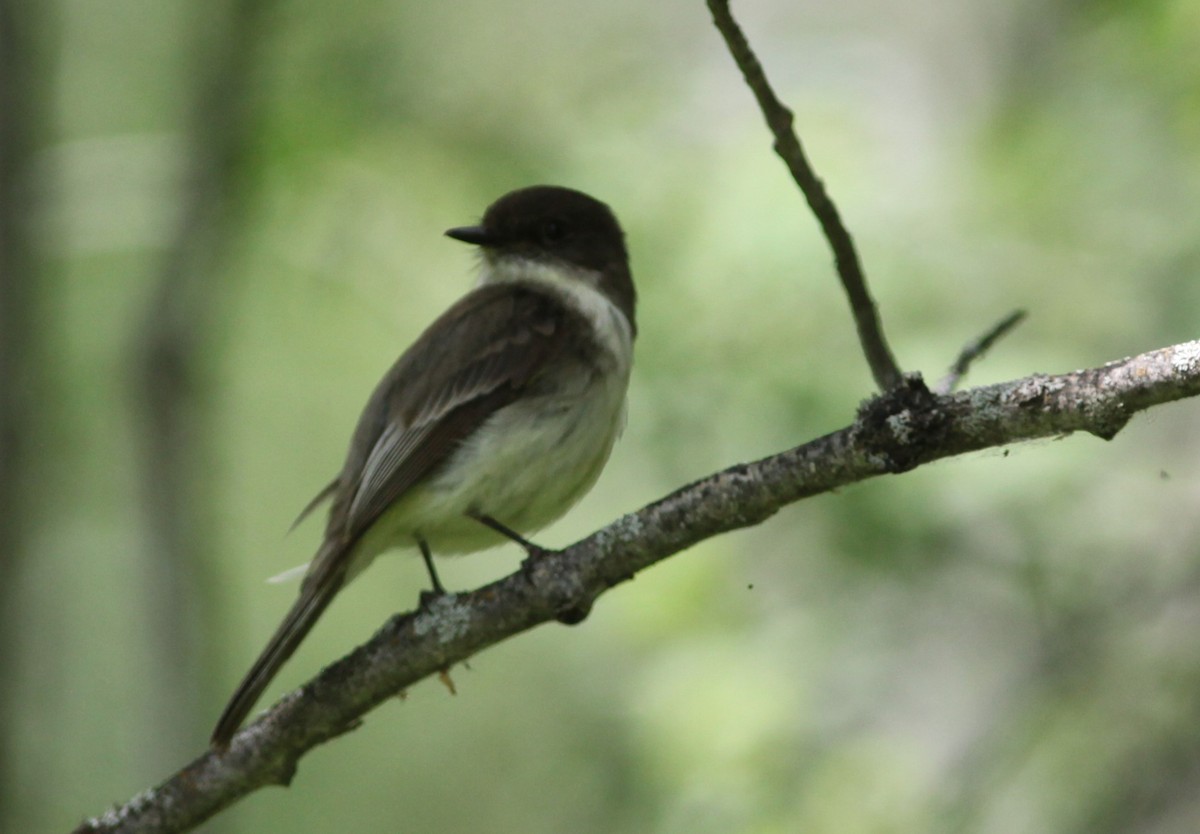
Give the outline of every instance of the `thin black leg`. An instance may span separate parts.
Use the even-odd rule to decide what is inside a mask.
[[[482,514],[472,514],[471,517],[498,533],[519,544],[525,549],[530,557],[537,557],[548,551],[528,540],[515,531],[490,516]]]
[[[424,607],[438,597],[447,593],[439,578],[433,563],[432,553],[427,541],[423,538],[417,537],[417,543],[430,578],[432,585],[432,591],[423,591],[420,596],[420,605]],[[456,693],[456,688],[449,674],[449,667],[443,667],[439,673],[439,677],[452,696]]]
[[[439,578],[434,565],[431,550],[427,542],[422,537],[417,537],[417,543],[432,584],[432,595],[437,596],[445,595],[446,591]]]
[[[529,541],[519,534],[498,521],[493,517],[482,514],[471,514],[471,517],[498,533],[521,545],[527,551],[527,557],[522,563],[522,570],[532,582],[534,561],[551,552]],[[590,612],[591,602],[589,601],[578,606],[567,608],[558,612],[556,616],[557,620],[566,625],[575,625],[582,622]]]

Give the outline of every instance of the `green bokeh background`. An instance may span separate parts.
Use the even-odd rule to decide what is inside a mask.
[[[4,832],[60,831],[159,780],[203,750],[211,722],[296,591],[262,580],[310,557],[320,524],[284,534],[297,511],[337,469],[360,406],[376,380],[428,321],[471,285],[471,253],[440,236],[508,189],[540,181],[572,185],[611,203],[626,228],[640,292],[640,330],[628,428],[596,490],[538,541],[559,547],[695,478],[843,427],[872,387],[824,240],[771,148],[762,120],[699,0],[648,2],[230,2],[53,0],[38,9],[46,129],[33,164],[43,299],[37,455],[27,550],[13,579],[18,618],[7,715]],[[211,832],[747,832],[1043,832],[1191,834],[1200,829],[1200,437],[1198,404],[1184,401],[1138,418],[1111,444],[1083,436],[974,455],[789,507],[759,528],[705,542],[605,596],[580,628],[545,627],[485,653],[454,673],[458,696],[429,681],[368,716],[362,728],[306,756],[290,789],[261,790],[205,826]],[[1127,2],[740,2],[734,7],[855,238],[900,364],[936,381],[964,343],[1018,305],[1032,316],[971,373],[972,384],[1091,366],[1200,335],[1200,2]],[[199,565],[188,624],[175,628],[147,510],[138,351],[159,280],[195,187],[195,154],[226,134],[193,114],[222,42],[247,60],[224,95],[245,101],[246,137],[228,189],[229,223],[201,242],[203,270],[182,308],[203,317],[188,484]],[[343,594],[268,693],[288,692],[414,602],[425,578],[418,559],[386,558]],[[515,569],[521,554],[508,548],[442,563],[447,585],[469,588]]]

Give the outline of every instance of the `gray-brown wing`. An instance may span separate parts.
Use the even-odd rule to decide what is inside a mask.
[[[537,378],[548,358],[564,347],[571,328],[565,326],[569,312],[554,297],[521,285],[504,284],[482,287],[469,294],[433,323],[382,379],[361,418],[340,480],[342,487],[335,503],[328,533],[350,542],[358,539],[393,502],[435,470],[462,441],[496,411],[515,400]]]
[[[302,584],[300,595],[233,695],[213,732],[212,741],[217,748],[226,747],[262,692],[304,638],[345,581],[352,545],[393,501],[433,471],[461,441],[490,416],[535,383],[548,358],[568,346],[567,312],[555,299],[523,286],[499,285],[473,291],[428,329],[382,379],[360,418],[342,474],[311,503],[305,513],[329,495],[334,501],[326,536]]]

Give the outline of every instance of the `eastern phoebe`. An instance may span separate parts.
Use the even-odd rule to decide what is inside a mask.
[[[416,547],[424,559],[436,592],[443,592],[430,555],[472,552],[512,539],[532,549],[523,537],[557,519],[594,485],[623,426],[635,333],[635,293],[622,232],[608,206],[578,191],[553,186],[535,186],[511,192],[490,205],[479,225],[449,229],[447,236],[480,247],[483,267],[476,287],[429,326],[380,381],[358,421],[342,471],[301,514],[301,518],[327,498],[332,502],[324,538],[304,577],[299,597],[232,697],[211,735],[214,747],[225,748],[259,697],[340,589],[386,549]]]

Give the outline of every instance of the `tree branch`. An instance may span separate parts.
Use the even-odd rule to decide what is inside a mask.
[[[976,360],[980,359],[994,344],[1027,317],[1027,311],[1018,309],[1012,312],[977,339],[965,346],[945,377],[933,389],[940,394],[947,394],[954,390]]]
[[[268,784],[288,785],[302,756],[310,749],[360,725],[365,713],[420,681],[503,640],[555,618],[562,610],[586,610],[597,597],[649,566],[717,534],[758,524],[788,504],[846,485],[980,449],[1082,431],[1110,440],[1138,410],[1200,394],[1200,341],[1193,341],[1090,369],[1056,376],[1039,375],[944,396],[929,392],[918,376],[861,406],[853,425],[785,452],[718,472],[620,519],[562,551],[553,552],[523,570],[474,591],[440,597],[418,611],[394,616],[366,643],[276,704],[236,736],[226,753],[207,752],[158,786],[76,829],[76,834],[186,831],[247,794]]]
[[[859,338],[874,379],[880,390],[886,391],[903,383],[903,376],[885,339],[874,301],[870,295],[853,241],[823,183],[813,170],[793,128],[794,114],[777,98],[744,34],[730,13],[728,0],[706,0],[715,24],[756,99],[775,140],[774,150],[783,160],[806,199],[833,251],[837,271],[849,299]]]

